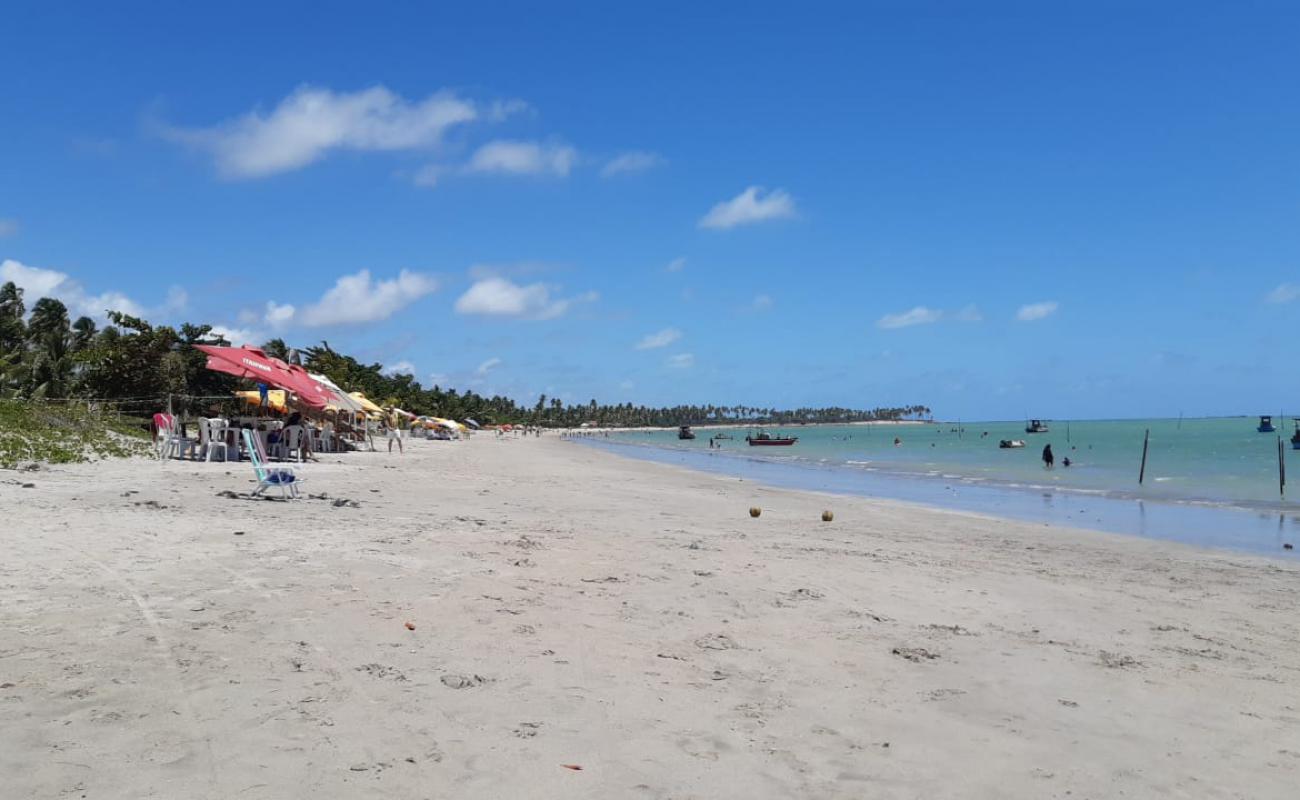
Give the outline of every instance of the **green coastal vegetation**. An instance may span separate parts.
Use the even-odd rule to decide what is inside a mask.
[[[0,399],[0,468],[12,469],[30,461],[57,464],[145,454],[150,451],[149,439],[146,431],[132,419],[117,414],[115,410],[93,402],[64,401],[58,402],[29,402],[20,400]]]
[[[100,328],[89,316],[71,320],[65,305],[56,298],[39,298],[28,311],[21,288],[10,282],[0,286],[0,398],[15,400],[46,400],[82,400],[82,411],[114,409],[121,418],[143,418],[169,403],[176,409],[203,413],[216,403],[234,403],[230,394],[241,386],[239,379],[206,368],[206,356],[194,346],[200,344],[231,345],[208,325],[159,326],[121,312],[107,312],[108,325]],[[433,386],[426,388],[411,375],[386,373],[380,363],[364,363],[331,347],[327,343],[292,351],[282,339],[272,339],[261,346],[268,355],[298,362],[348,390],[359,391],[381,405],[399,407],[411,412],[462,420],[470,417],[482,424],[529,424],[547,427],[575,427],[587,423],[609,426],[670,426],[714,423],[763,424],[839,423],[929,417],[930,409],[921,405],[865,409],[831,408],[774,409],[739,405],[683,405],[659,408],[631,404],[569,403],[542,395],[533,405],[521,405],[511,398]]]

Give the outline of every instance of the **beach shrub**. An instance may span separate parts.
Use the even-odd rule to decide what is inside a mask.
[[[12,469],[25,462],[74,463],[113,457],[127,457],[146,454],[151,450],[145,421],[119,416],[92,403],[0,400],[0,468]]]

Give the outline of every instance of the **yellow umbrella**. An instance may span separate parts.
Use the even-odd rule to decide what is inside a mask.
[[[279,412],[285,412],[287,408],[287,399],[285,390],[274,389],[267,392],[267,405],[272,409]],[[235,391],[234,395],[251,405],[262,406],[260,393],[254,389],[247,391]]]
[[[382,415],[384,414],[383,409],[371,401],[361,392],[352,392],[348,395],[356,400],[368,413]]]

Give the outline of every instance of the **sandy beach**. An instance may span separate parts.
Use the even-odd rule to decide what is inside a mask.
[[[410,442],[405,455],[356,452],[300,467],[308,497],[294,503],[250,499],[249,465],[113,461],[0,475],[0,766],[6,798],[858,798],[1292,798],[1300,781],[1300,570],[1294,564],[1170,544],[867,500],[786,491],[622,458],[556,439],[504,440],[483,436],[467,442]]]

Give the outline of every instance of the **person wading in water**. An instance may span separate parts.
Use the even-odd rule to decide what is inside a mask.
[[[1047,444],[1042,453],[1042,459],[1046,469],[1052,469],[1054,466],[1054,456],[1050,444]]]

